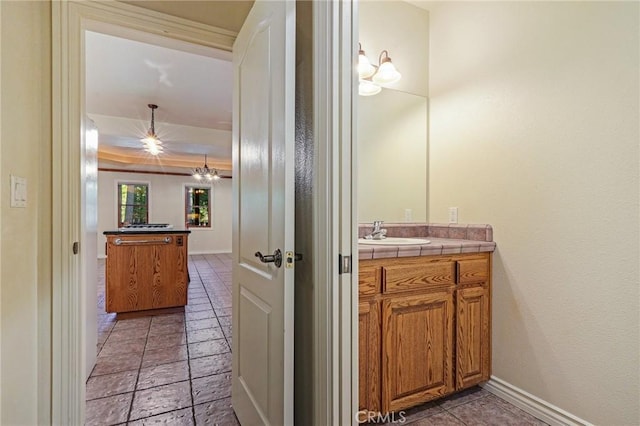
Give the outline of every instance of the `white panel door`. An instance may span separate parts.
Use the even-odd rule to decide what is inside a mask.
[[[293,425],[293,357],[294,271],[286,258],[286,252],[294,250],[294,130],[295,52],[295,2],[257,0],[234,44],[233,59],[235,77],[233,131],[233,185],[234,203],[233,226],[233,406],[242,425]],[[280,250],[283,263],[278,267],[274,253]],[[264,262],[257,255],[259,251],[265,256]]]

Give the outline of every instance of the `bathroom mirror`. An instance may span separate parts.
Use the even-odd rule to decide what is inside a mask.
[[[427,101],[426,97],[390,89],[383,89],[379,94],[372,96],[358,96],[357,134],[358,146],[358,219],[359,223],[380,220],[388,222],[427,222]]]

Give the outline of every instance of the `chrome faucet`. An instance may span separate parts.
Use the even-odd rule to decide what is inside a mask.
[[[382,228],[381,227],[383,223],[383,221],[374,221],[373,224],[374,228],[372,232],[369,234],[364,236],[365,240],[366,239],[380,240],[386,238],[386,236],[387,230]]]

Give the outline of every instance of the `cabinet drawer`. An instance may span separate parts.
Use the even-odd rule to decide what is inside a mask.
[[[457,283],[462,284],[488,281],[489,271],[489,263],[487,258],[482,259],[464,260],[457,261],[458,266],[457,269]]]
[[[359,296],[371,296],[376,294],[380,292],[381,282],[381,270],[380,266],[364,265],[360,262],[359,269]]]
[[[455,262],[437,262],[428,264],[422,263],[406,265],[400,265],[384,266],[384,272],[385,278],[384,293],[390,293],[399,292],[411,290],[415,290],[429,286],[454,284],[455,266]]]

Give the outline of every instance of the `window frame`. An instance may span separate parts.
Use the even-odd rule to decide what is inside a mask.
[[[213,229],[213,212],[212,207],[213,189],[213,185],[202,183],[184,183],[183,186],[184,201],[183,214],[184,223],[186,229],[197,230],[195,229],[209,230]],[[189,205],[189,189],[203,189],[208,191],[207,207],[208,221],[206,225],[198,225],[190,224],[187,216],[191,213],[188,211]]]
[[[123,222],[120,221],[120,214],[121,208],[124,204],[121,204],[121,195],[120,191],[121,185],[136,185],[141,186],[143,185],[147,187],[146,206],[146,223],[151,223],[151,214],[150,210],[151,202],[151,183],[148,181],[126,180],[115,180],[115,194],[116,198],[115,202],[116,206],[116,224],[118,229],[124,226]]]

